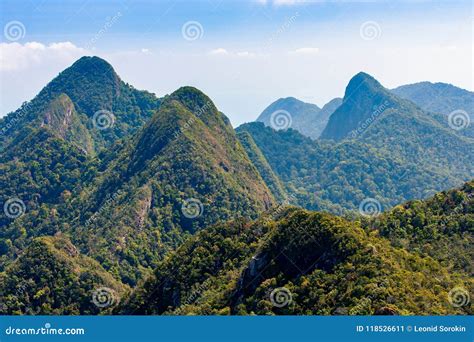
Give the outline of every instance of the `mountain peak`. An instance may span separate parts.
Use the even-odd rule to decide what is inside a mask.
[[[364,72],[358,72],[349,82],[346,88],[343,102],[334,112],[329,119],[328,124],[320,136],[324,139],[332,139],[338,141],[346,137],[368,120],[370,121],[392,105],[394,101],[393,95],[378,82],[375,78]]]
[[[100,68],[104,70],[114,71],[112,65],[105,60],[99,57],[95,56],[84,56],[80,58],[69,68]]]
[[[39,95],[51,98],[63,93],[69,96],[76,106],[79,111],[91,117],[97,110],[111,110],[113,101],[119,96],[120,92],[121,81],[111,65],[103,59],[95,57],[82,57],[69,67],[63,71],[46,86]]]
[[[211,99],[205,94],[200,90],[194,87],[190,86],[183,86],[178,89],[168,96],[170,100],[177,100],[186,107],[192,112],[200,111],[211,108],[217,110]]]
[[[76,77],[84,77],[90,80],[103,79],[107,79],[116,84],[120,83],[120,78],[116,73],[112,65],[105,60],[99,57],[95,56],[84,56],[79,59],[61,73],[58,77],[59,78],[64,81],[67,76],[76,75]]]
[[[385,88],[372,76],[364,72],[359,72],[351,78],[346,88],[344,98],[345,100],[354,94],[357,90],[370,91],[377,91]]]

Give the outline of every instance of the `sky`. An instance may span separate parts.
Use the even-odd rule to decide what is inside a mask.
[[[1,0],[0,5],[0,26],[2,30],[0,45],[0,117],[16,109],[25,101],[30,100],[51,80],[81,56],[96,55],[107,60],[124,81],[139,89],[145,89],[161,97],[185,85],[195,86],[205,92],[230,119],[234,126],[254,120],[272,102],[282,97],[292,96],[321,107],[335,97],[342,97],[350,78],[361,71],[371,74],[387,88],[423,81],[449,83],[473,91],[473,33],[474,17],[472,1],[400,1],[212,0],[190,1],[168,0],[159,1],[145,0],[98,1],[88,0]]]

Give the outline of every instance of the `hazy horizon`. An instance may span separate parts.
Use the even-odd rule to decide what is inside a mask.
[[[119,3],[95,5],[82,1],[72,1],[61,5],[56,1],[44,1],[39,4],[19,3],[8,0],[1,4],[1,24],[4,29],[0,46],[0,77],[2,81],[0,91],[0,117],[17,109],[22,102],[30,100],[51,80],[81,56],[96,55],[110,62],[121,78],[138,89],[148,90],[160,97],[186,85],[194,86],[205,92],[230,119],[234,126],[254,120],[271,103],[279,98],[293,97],[321,107],[335,97],[342,97],[346,86],[352,76],[363,71],[373,76],[387,88],[424,81],[449,83],[473,92],[472,67],[472,3],[465,1],[451,3],[435,2],[350,2],[281,0],[269,1],[229,1],[211,0],[187,4],[177,1],[166,1],[156,4],[146,1],[123,1]]]

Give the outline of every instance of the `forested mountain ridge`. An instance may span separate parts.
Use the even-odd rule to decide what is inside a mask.
[[[398,226],[398,232],[411,230],[412,203],[407,203],[405,212],[396,207],[382,218],[383,225],[361,228],[359,221],[351,222],[328,214],[314,213],[294,208],[280,209],[253,222],[238,221],[208,228],[192,237],[167,259],[160,263],[153,276],[133,291],[130,298],[123,301],[117,312],[125,314],[303,314],[346,314],[355,315],[390,314],[472,314],[472,304],[452,306],[453,288],[465,295],[474,289],[474,283],[469,276],[469,265],[446,269],[443,264],[456,263],[459,254],[443,253],[443,260],[437,261],[425,239],[424,249],[412,248],[410,252],[401,247],[393,247],[383,238],[390,226]],[[459,203],[451,203],[451,199],[463,194],[465,200],[472,192],[472,182],[461,189],[439,194],[427,201],[419,201],[417,216],[425,214],[428,219],[436,211],[439,219],[453,225],[458,221],[470,223],[456,233],[473,242],[472,203],[460,210],[454,210]],[[467,243],[466,248],[457,250],[467,259],[472,254]],[[452,233],[440,231],[431,242],[441,237],[448,240]],[[438,203],[450,203],[452,209],[444,214]],[[418,230],[430,229],[431,221],[419,222]],[[414,234],[405,238],[416,244],[418,239]],[[455,211],[457,216],[450,216]]]
[[[471,289],[472,229],[472,181],[462,188],[403,204],[406,199],[420,199],[474,177],[472,167],[472,140],[449,128],[443,115],[426,113],[411,102],[389,94],[374,79],[368,82],[371,86],[355,97],[362,101],[352,106],[360,112],[372,112],[371,92],[391,98],[398,109],[389,113],[382,109],[376,120],[348,140],[313,140],[292,129],[275,130],[259,122],[243,125],[235,131],[226,116],[218,110],[210,98],[196,88],[185,86],[160,99],[123,83],[108,63],[95,57],[83,57],[46,86],[35,99],[1,120],[0,183],[0,291],[0,312],[11,314],[105,314],[114,309],[116,313],[203,314],[423,314],[472,313],[471,306],[449,306],[450,289]],[[294,306],[275,306],[268,296],[280,286],[290,291]],[[297,208],[284,208],[288,202],[308,209],[344,214],[347,219]],[[336,99],[320,110],[329,112],[348,104]],[[366,200],[376,201],[378,208],[360,209]],[[412,299],[419,292],[427,296]]]
[[[102,268],[98,262],[81,254],[73,244],[64,236],[59,234],[55,236],[42,237],[34,239],[21,256],[11,265],[7,269],[5,273],[0,273],[0,314],[57,315],[97,314],[101,312],[102,308],[117,303],[127,289]]]
[[[71,66],[62,72],[42,89],[38,95],[29,102],[25,102],[21,108],[0,119],[0,142],[3,149],[24,130],[25,126],[35,127],[47,125],[57,129],[58,122],[50,120],[50,108],[57,101],[69,101],[69,108],[74,107],[74,126],[69,133],[73,140],[85,140],[82,149],[89,152],[93,148],[97,151],[103,147],[108,146],[118,139],[134,132],[146,122],[159,105],[160,101],[155,95],[145,91],[139,91],[122,81],[109,63],[99,57],[82,57]],[[86,127],[86,131],[82,128],[78,131],[78,125]],[[67,123],[65,111],[63,119]]]
[[[160,108],[145,127],[132,140],[102,174],[96,178],[94,184],[80,195],[78,226],[75,231],[80,239],[79,246],[83,246],[98,258],[113,261],[107,268],[127,283],[134,284],[143,274],[140,267],[151,267],[169,251],[179,245],[186,236],[207,225],[237,217],[255,217],[274,203],[274,198],[243,149],[227,119],[219,113],[210,99],[195,88],[183,87],[164,99]],[[115,195],[111,205],[106,204]],[[97,213],[97,208],[107,207]]]
[[[425,200],[414,200],[396,206],[382,215],[376,217],[365,224],[366,228],[379,230],[381,236],[388,238],[394,246],[404,248],[410,251],[420,252],[440,261],[443,266],[454,271],[462,271],[470,275],[474,275],[474,251],[472,247],[474,243],[474,181],[470,181],[458,189],[449,190],[435,195]]]
[[[394,94],[400,97],[411,101],[426,111],[441,114],[449,124],[461,134],[469,137],[474,138],[474,93],[457,87],[450,84],[442,83],[421,82],[413,84],[404,85],[391,90]]]
[[[103,150],[96,156],[80,149],[78,136],[69,139],[70,132],[87,132],[81,124],[72,119],[63,120],[77,114],[68,96],[63,94],[48,107],[45,124],[36,128],[25,125],[2,155],[4,173],[1,177],[3,206],[10,199],[20,202],[22,213],[17,219],[2,215],[1,222],[5,228],[0,237],[0,242],[5,247],[0,260],[2,269],[21,253],[35,237],[63,232],[70,235],[73,242],[82,253],[99,261],[106,270],[124,283],[133,285],[151,269],[162,258],[196,230],[219,221],[243,216],[256,218],[259,213],[271,207],[276,200],[245,152],[228,120],[203,93],[193,87],[184,87],[160,100],[162,104],[149,121],[134,134],[130,134],[114,144],[110,151]]]
[[[290,127],[286,130],[275,130],[257,123],[245,124],[236,129],[240,132],[247,131],[291,197],[291,203],[311,210],[323,210],[341,214],[349,210],[357,210],[362,201],[368,198],[376,200],[380,211],[407,200],[427,197],[432,193],[457,186],[474,177],[474,141],[450,126],[446,117],[436,113],[425,112],[410,101],[398,98],[369,75],[360,72],[349,81],[343,102],[330,117],[329,122],[320,139],[312,142]]]
[[[474,170],[469,170],[471,152],[467,151],[472,144],[464,144],[465,155],[459,156],[444,149],[445,154],[440,153],[433,158],[440,160],[450,157],[450,161],[458,157],[459,164],[464,163],[459,170],[436,169],[434,164],[423,158],[412,158],[406,154],[398,153],[396,148],[387,148],[372,146],[369,141],[347,140],[336,143],[321,140],[313,141],[292,129],[276,131],[259,123],[248,123],[237,128],[238,133],[248,132],[275,174],[284,186],[289,196],[289,203],[313,210],[321,210],[339,214],[357,211],[364,200],[369,198],[374,200],[379,212],[410,199],[425,198],[438,191],[457,186],[474,177]]]
[[[184,87],[163,99],[165,106],[144,125],[145,118],[162,103],[151,94],[137,91],[122,82],[107,62],[95,57],[84,57],[63,72],[45,87],[15,121],[15,113],[2,120],[5,130],[4,150],[0,155],[2,173],[0,177],[2,207],[12,211],[13,215],[2,215],[0,270],[16,259],[35,237],[63,232],[69,235],[81,252],[93,257],[118,279],[132,285],[164,255],[197,229],[221,219],[249,215],[253,217],[270,206],[274,199],[240,144],[227,118],[217,110],[209,98],[196,89]],[[91,121],[97,108],[109,108],[115,111],[114,121],[98,128]],[[97,154],[97,147],[113,143],[110,150],[102,150]]]
[[[421,82],[417,83],[405,85],[390,90],[398,96],[412,101],[422,108],[427,111],[449,115],[452,111],[459,110],[463,110],[470,114],[471,119],[474,119],[474,93],[470,91],[460,88],[450,84],[438,82],[434,83],[428,82]]]

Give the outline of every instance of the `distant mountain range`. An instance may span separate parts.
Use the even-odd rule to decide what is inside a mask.
[[[453,111],[458,110],[463,110],[470,114],[471,119],[474,118],[474,93],[457,87],[450,84],[442,83],[421,82],[413,84],[404,85],[391,90],[393,93],[402,98],[410,100],[415,103],[423,109],[430,112],[441,113],[447,115]]]
[[[260,115],[257,119],[258,122],[262,122],[267,126],[277,129],[282,129],[291,128],[297,130],[304,135],[314,139],[318,138],[326,126],[330,116],[338,106],[342,103],[342,99],[338,98],[333,99],[321,109],[317,105],[306,103],[292,97],[279,99],[268,106]]]
[[[452,113],[451,123],[455,126],[457,121],[459,126],[463,129],[461,133],[473,137],[474,129],[470,123],[474,121],[474,93],[445,83],[439,83],[422,82],[413,84],[401,86],[391,90],[392,93],[403,99],[409,100],[425,111],[435,113],[442,114],[449,118]],[[297,130],[302,134],[313,139],[319,138],[324,129],[325,129],[330,117],[342,103],[342,99],[338,98],[333,99],[321,109],[317,105],[304,102],[292,97],[279,99],[268,106],[259,116],[256,121],[265,123],[264,124],[277,130],[291,128]],[[358,118],[350,118],[357,122]],[[364,85],[365,81],[359,84]],[[466,119],[466,113],[469,119]]]
[[[376,198],[382,208],[387,208],[407,200],[426,197],[435,192],[457,186],[474,177],[474,140],[462,134],[462,130],[451,127],[446,115],[427,112],[416,106],[413,102],[399,98],[366,73],[359,73],[350,80],[342,103],[330,117],[327,125],[319,139],[314,141],[291,129],[275,130],[258,122],[243,125],[236,130],[248,132],[274,172],[284,185],[292,204],[315,210],[324,210],[341,214],[348,210],[356,210],[364,198]]]
[[[121,80],[108,62],[96,57],[83,57],[51,81],[35,98],[0,120],[0,272],[0,313],[10,314],[473,314],[472,305],[452,306],[448,300],[454,288],[472,292],[472,248],[474,225],[472,207],[474,140],[467,133],[471,126],[453,125],[447,113],[429,110],[386,89],[371,76],[361,72],[350,80],[343,99],[335,99],[321,109],[292,98],[280,99],[261,114],[260,122],[248,123],[234,130],[226,116],[221,113],[209,97],[196,88],[185,86],[160,99],[150,92],[137,90]],[[290,298],[283,306],[275,298]],[[453,109],[462,102],[452,99]]]

